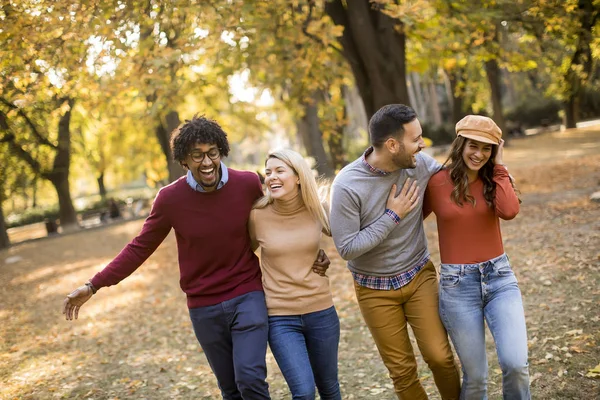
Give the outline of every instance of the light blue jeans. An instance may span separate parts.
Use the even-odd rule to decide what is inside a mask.
[[[493,336],[503,377],[503,398],[509,400],[530,399],[528,363],[527,335],[521,293],[507,256],[503,255],[479,264],[442,264],[440,273],[439,310],[442,321],[450,336],[462,365],[463,381],[460,400],[487,400],[487,386],[488,368],[485,344],[484,318]]]
[[[316,395],[315,385],[322,400],[341,400],[340,388],[338,378],[338,347],[340,336],[340,325],[336,310],[333,306],[325,310],[300,315],[278,316],[269,316],[269,345],[279,367],[290,389],[293,400],[314,400]]]

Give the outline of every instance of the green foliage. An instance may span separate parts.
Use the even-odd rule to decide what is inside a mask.
[[[59,218],[59,213],[58,206],[48,208],[35,208],[29,209],[21,213],[16,215],[12,215],[7,218],[7,228],[11,228],[35,223],[43,222],[47,220],[55,220]]]
[[[25,0],[0,4],[0,111],[6,124],[0,127],[0,140],[10,132],[31,159],[27,164],[0,144],[0,201],[14,194],[31,195],[35,175],[46,176],[55,169],[58,140],[58,120],[70,109],[72,154],[71,183],[84,179],[92,180],[104,173],[111,189],[144,173],[155,185],[168,177],[166,160],[154,132],[168,112],[177,111],[183,120],[197,113],[218,119],[239,149],[235,163],[263,162],[258,155],[268,150],[268,139],[277,133],[293,138],[297,121],[302,118],[306,105],[316,98],[324,147],[329,148],[353,116],[345,114],[343,88],[356,84],[339,41],[344,32],[325,12],[326,0],[268,1],[244,0],[123,2],[119,0],[77,2],[38,0]],[[516,0],[420,0],[407,2],[372,0],[371,5],[381,6],[385,13],[397,19],[407,36],[407,71],[420,73],[423,80],[441,85],[447,77],[455,78],[454,96],[461,96],[466,108],[475,112],[491,114],[489,87],[483,65],[488,59],[496,59],[504,72],[504,89],[510,88],[510,100],[505,100],[507,119],[528,126],[559,120],[558,108],[579,88],[581,117],[593,117],[600,113],[599,77],[597,72],[600,49],[598,17],[590,32],[585,32],[581,5],[592,4],[592,11],[598,13],[598,1]],[[453,139],[452,126],[434,127],[424,123],[424,134],[439,145]],[[362,141],[343,139],[344,156],[350,159],[364,150]],[[582,39],[589,39],[590,58],[574,59],[578,48],[588,50]]]

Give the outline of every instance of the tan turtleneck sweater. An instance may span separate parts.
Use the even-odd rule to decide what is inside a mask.
[[[265,208],[252,210],[249,222],[249,232],[253,243],[261,247],[261,258],[262,281],[269,315],[299,315],[324,310],[332,306],[333,302],[328,279],[313,272],[312,267],[319,251],[322,225],[312,217],[305,207],[300,194],[288,201],[276,201]]]

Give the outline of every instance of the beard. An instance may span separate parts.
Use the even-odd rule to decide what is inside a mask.
[[[392,159],[393,163],[400,169],[412,169],[416,168],[416,163],[413,159],[414,154],[407,154],[405,150],[404,146],[402,146],[402,151],[398,154],[394,155]]]

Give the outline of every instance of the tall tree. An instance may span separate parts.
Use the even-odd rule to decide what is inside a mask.
[[[0,155],[3,161],[0,165],[0,250],[10,246],[10,242],[7,230],[6,220],[4,215],[3,204],[7,197],[7,185],[9,177],[9,170],[12,166],[11,158],[8,153],[8,147],[4,144],[0,144]]]
[[[89,39],[98,23],[105,27],[104,11],[111,9],[110,4],[98,2],[79,4],[66,2],[32,1],[3,3],[0,9],[0,17],[3,21],[0,40],[3,44],[0,55],[0,140],[9,144],[12,154],[23,160],[39,176],[50,181],[57,192],[61,225],[65,231],[77,227],[77,220],[70,193],[69,180],[71,149],[71,122],[75,104],[85,98],[86,94],[95,89],[93,83],[86,79],[90,74],[86,67],[87,52],[91,46]]]
[[[306,150],[306,154],[315,159],[315,166],[319,174],[332,178],[334,173],[333,160],[343,159],[342,141],[329,140],[343,133],[343,129],[331,130],[332,125],[339,127],[345,123],[343,119],[331,121],[341,116],[327,111],[333,101],[343,109],[343,97],[331,95],[348,82],[348,74],[344,72],[343,57],[329,45],[341,34],[341,29],[335,28],[321,6],[312,1],[292,2],[277,0],[272,2],[236,2],[224,6],[221,15],[229,15],[233,21],[241,21],[235,30],[222,31],[230,45],[221,50],[221,65],[225,74],[231,74],[240,69],[249,71],[248,79],[251,84],[270,93],[283,104],[294,120],[298,137]]]
[[[547,91],[563,101],[567,128],[574,128],[579,118],[579,103],[585,87],[591,84],[599,57],[594,55],[592,44],[595,37],[594,33],[599,29],[600,15],[600,3],[596,0],[545,0],[538,3],[523,21],[529,32],[537,38],[540,53],[547,66],[553,81]]]
[[[386,11],[387,2],[364,0],[331,0],[326,3],[325,9],[335,24],[344,27],[343,34],[339,40],[342,46],[342,53],[350,66],[361,95],[368,117],[372,116],[381,106],[392,103],[399,103],[410,104],[406,79],[406,35],[402,21],[389,15]]]

